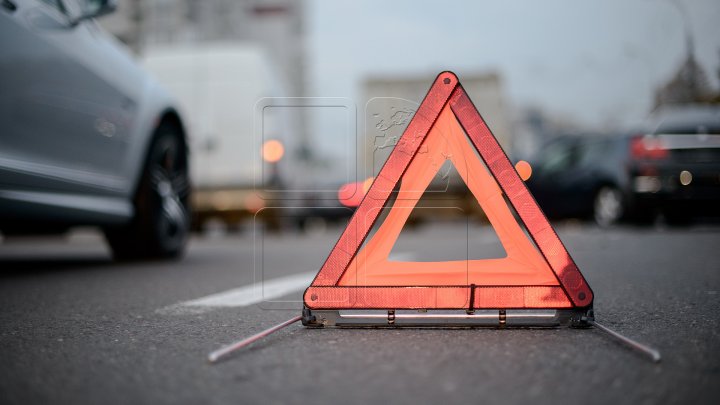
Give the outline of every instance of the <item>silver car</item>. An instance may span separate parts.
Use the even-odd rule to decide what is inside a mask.
[[[0,0],[0,231],[4,234],[61,231],[73,226],[90,225],[102,227],[116,259],[130,259],[180,256],[185,245],[189,226],[189,191],[187,144],[183,124],[169,95],[138,67],[120,43],[96,24],[93,18],[113,11],[116,5],[110,0]]]

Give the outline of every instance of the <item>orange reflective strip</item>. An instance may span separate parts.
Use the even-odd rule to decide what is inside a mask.
[[[344,287],[339,286],[311,286],[305,291],[304,300],[307,307],[313,309],[464,309],[469,307],[470,287],[466,286],[387,287],[383,286]],[[500,286],[494,287],[476,286],[473,309],[561,309],[574,307],[560,286]]]

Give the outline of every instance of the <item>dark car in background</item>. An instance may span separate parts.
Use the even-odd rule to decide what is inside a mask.
[[[627,147],[625,138],[588,135],[569,135],[556,138],[545,145],[533,162],[533,175],[526,183],[543,210],[550,218],[565,218],[569,217],[584,218],[593,217],[599,225],[608,225],[617,221],[625,214],[624,205],[628,199],[622,195],[628,190],[628,181],[624,166],[621,162],[627,159]]]
[[[1,0],[0,5],[0,231],[3,235],[61,232],[73,226],[97,226],[103,229],[115,258],[124,259],[179,256],[185,246],[189,225],[189,193],[187,145],[184,127],[172,98],[134,62],[128,51],[113,37],[101,29],[92,18],[114,11],[114,0]]]
[[[662,108],[652,114],[643,130],[612,136],[603,135],[565,136],[552,140],[542,149],[534,163],[535,172],[527,184],[546,213],[549,217],[591,217],[599,224],[605,226],[626,219],[642,223],[650,223],[661,213],[669,224],[687,224],[694,216],[720,216],[720,106],[689,105]]]
[[[642,210],[659,209],[670,223],[684,223],[697,216],[709,216],[716,217],[720,215],[720,106],[702,105],[688,105],[661,109],[651,116],[648,124],[649,132],[632,137],[630,147],[632,159],[629,164],[635,206]]]

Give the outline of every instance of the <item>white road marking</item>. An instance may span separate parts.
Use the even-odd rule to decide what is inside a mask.
[[[221,308],[233,308],[244,307],[273,300],[303,290],[308,287],[317,273],[313,271],[268,280],[213,294],[204,297],[182,302],[161,308],[156,311],[161,314],[176,315],[204,313]],[[412,261],[415,256],[412,252],[400,252],[390,255],[390,260],[397,261]]]
[[[303,290],[309,286],[317,272],[300,273],[289,276],[272,279],[210,295],[196,299],[179,303],[159,309],[157,312],[164,314],[182,314],[207,312],[217,308],[244,307],[271,300],[299,291]]]

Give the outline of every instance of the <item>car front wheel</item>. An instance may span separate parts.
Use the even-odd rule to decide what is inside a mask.
[[[178,129],[173,125],[163,123],[157,130],[149,151],[147,160],[139,183],[134,202],[135,208],[135,215],[132,221],[125,227],[105,230],[106,238],[116,259],[126,260],[180,257],[183,252],[187,239],[190,225],[189,202],[190,189],[189,184],[187,153]]]
[[[619,221],[623,214],[623,205],[622,194],[616,187],[610,186],[603,186],[598,191],[595,196],[593,208],[593,212],[595,221],[598,225],[604,227],[614,225]]]

